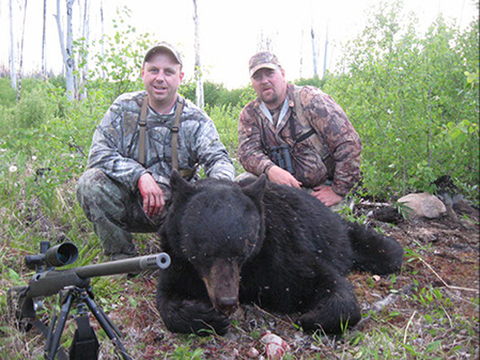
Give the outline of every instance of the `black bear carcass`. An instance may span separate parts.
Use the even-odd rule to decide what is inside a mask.
[[[163,250],[169,253],[172,260],[171,266],[160,273],[157,292],[157,307],[166,326],[171,332],[206,334],[213,332],[222,335],[228,331],[230,315],[239,304],[254,303],[269,311],[297,316],[296,322],[306,331],[320,329],[328,333],[339,334],[348,326],[354,326],[361,318],[359,307],[352,287],[345,277],[349,271],[358,269],[386,275],[401,269],[403,249],[395,240],[382,236],[356,224],[347,222],[304,191],[271,183],[262,175],[257,181],[242,187],[235,183],[222,180],[206,179],[190,185],[175,171],[171,178],[172,199],[160,234]]]

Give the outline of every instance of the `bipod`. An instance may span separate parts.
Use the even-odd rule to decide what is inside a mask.
[[[133,360],[128,354],[120,340],[122,336],[120,332],[112,322],[110,318],[98,306],[94,300],[94,295],[90,286],[85,288],[72,286],[66,288],[58,295],[61,303],[61,310],[59,316],[55,315],[52,317],[51,324],[48,331],[44,353],[46,360],[54,360],[57,353],[62,348],[59,346],[61,337],[65,327],[67,319],[73,304],[77,303],[77,314],[76,319],[77,327],[70,351],[70,360],[94,360],[98,359],[98,353],[99,345],[94,331],[89,322],[88,313],[88,309],[92,313],[107,335],[116,347],[124,360]]]

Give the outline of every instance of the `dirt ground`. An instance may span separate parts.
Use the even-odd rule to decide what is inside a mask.
[[[189,335],[172,334],[166,330],[155,307],[156,273],[149,273],[125,280],[119,304],[107,313],[125,336],[123,342],[134,359],[267,359],[266,349],[260,338],[267,330],[277,335],[290,346],[284,359],[394,359],[398,358],[417,359],[443,358],[448,359],[479,359],[479,232],[478,217],[469,222],[459,213],[455,220],[447,216],[440,219],[407,221],[400,217],[396,217],[393,224],[375,219],[372,206],[361,206],[355,207],[355,215],[364,215],[368,225],[399,241],[405,250],[404,264],[401,272],[393,276],[380,276],[357,272],[349,275],[349,280],[354,286],[364,318],[342,338],[336,339],[318,334],[305,334],[294,325],[294,318],[268,313],[255,306],[241,306],[234,315],[230,331],[225,337],[211,336],[205,338]],[[376,345],[382,333],[391,343]],[[441,349],[432,349],[432,344],[436,344],[441,340]],[[92,326],[100,333],[99,325],[92,319]],[[107,355],[102,359],[117,359],[116,355]],[[103,347],[111,346],[108,341],[101,341]],[[102,352],[113,354],[112,348]],[[37,339],[41,345],[44,340]]]
[[[138,355],[143,359],[163,359],[165,353],[185,356],[180,358],[217,359],[266,359],[265,345],[258,339],[267,329],[281,338],[291,346],[285,359],[349,359],[358,358],[355,354],[363,346],[368,348],[368,339],[381,328],[388,328],[387,333],[400,334],[403,338],[399,340],[414,347],[406,358],[430,358],[426,356],[429,344],[441,339],[449,339],[442,342],[441,358],[454,359],[479,359],[478,299],[479,295],[479,232],[478,219],[469,222],[460,216],[455,220],[445,217],[440,219],[406,221],[400,218],[395,225],[367,217],[369,225],[398,240],[406,250],[403,268],[399,275],[382,277],[364,273],[353,273],[348,277],[355,288],[364,318],[344,339],[333,339],[329,337],[305,334],[295,327],[292,318],[267,313],[255,306],[243,306],[235,313],[230,332],[224,337],[215,336],[206,338],[173,334],[167,332],[160,320],[152,299],[144,299],[135,310],[124,309],[109,313],[115,323],[122,324],[121,329],[127,336],[125,345],[137,346],[141,343]],[[141,283],[148,290],[155,291],[155,274],[148,274],[132,280]],[[371,208],[359,206],[356,211],[371,214]],[[398,358],[390,352],[389,355],[376,354],[381,358]],[[195,349],[201,349],[202,354],[195,357]],[[424,355],[416,357],[414,352],[420,353]],[[376,358],[372,355],[360,358]],[[357,344],[355,338],[361,339]]]

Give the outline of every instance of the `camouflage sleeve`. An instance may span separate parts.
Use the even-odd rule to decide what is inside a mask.
[[[235,168],[226,148],[220,140],[218,133],[213,120],[203,113],[205,121],[199,122],[199,126],[193,138],[195,142],[193,151],[196,153],[200,163],[203,167],[205,171],[205,175],[208,177],[234,180],[235,176]]]
[[[253,103],[249,103],[242,111],[239,117],[238,132],[238,155],[239,161],[246,171],[259,175],[265,172],[274,164],[265,153],[262,145],[261,136],[261,130],[256,120],[255,111],[253,108]]]
[[[316,128],[317,133],[321,135],[328,146],[335,162],[335,170],[332,188],[336,193],[343,196],[348,193],[355,184],[360,179],[360,158],[362,146],[361,140],[342,108],[328,95],[321,92],[317,89],[313,88],[307,88],[306,97],[311,97],[311,101],[302,99],[308,104],[303,111],[308,111],[312,121],[312,126]]]
[[[139,177],[147,171],[140,163],[126,156],[127,152],[127,148],[123,118],[123,113],[120,103],[114,102],[98,126],[94,134],[89,154],[88,167],[93,168],[98,168],[111,178],[125,185],[133,191],[137,190]]]

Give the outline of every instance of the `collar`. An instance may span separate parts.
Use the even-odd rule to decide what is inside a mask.
[[[287,95],[282,106],[278,120],[277,125],[280,124],[283,118],[287,112],[290,105],[289,102],[288,97]],[[269,110],[264,102],[262,100],[259,107],[263,114],[267,117],[269,121],[273,124],[273,118]]]

